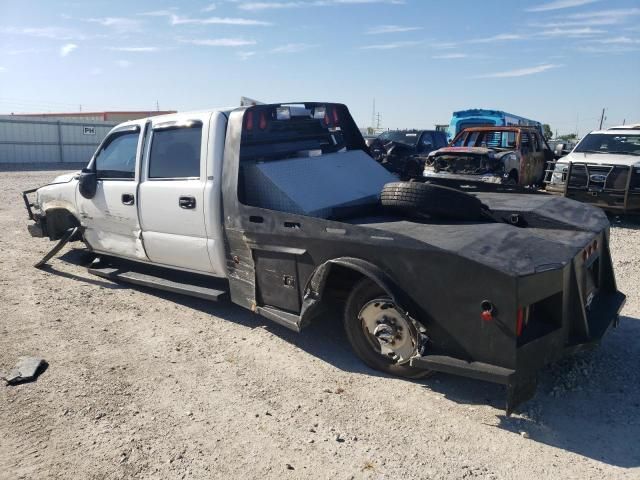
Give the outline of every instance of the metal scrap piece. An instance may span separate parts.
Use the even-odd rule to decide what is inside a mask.
[[[37,357],[21,357],[16,365],[9,373],[9,374],[3,377],[8,385],[14,385],[34,380],[41,373],[46,369],[47,363],[44,359]]]

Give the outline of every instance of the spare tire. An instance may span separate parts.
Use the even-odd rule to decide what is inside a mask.
[[[422,216],[427,215],[431,217],[473,221],[490,219],[490,210],[475,196],[452,188],[425,183],[411,182],[393,182],[385,185],[381,193],[381,203],[388,210],[396,213],[414,216]]]

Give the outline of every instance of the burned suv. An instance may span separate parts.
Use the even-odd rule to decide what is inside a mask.
[[[543,180],[546,163],[553,160],[554,156],[537,127],[475,127],[465,129],[456,136],[449,146],[430,153],[424,168],[424,176],[433,179],[457,181],[463,180],[526,186],[540,184]]]

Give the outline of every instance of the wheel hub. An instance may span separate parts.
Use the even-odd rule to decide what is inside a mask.
[[[418,333],[412,322],[388,299],[376,299],[367,303],[360,312],[359,316],[362,326],[372,346],[382,355],[393,360],[398,364],[407,363],[417,350],[417,343]]]

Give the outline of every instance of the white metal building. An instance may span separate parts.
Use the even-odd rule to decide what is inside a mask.
[[[105,136],[114,126],[123,121],[155,115],[175,112],[161,111],[146,112],[132,111],[119,111],[117,112],[89,112],[46,114],[12,115],[0,115],[0,167],[7,169],[27,165],[58,164],[68,164],[69,168],[76,168],[87,163]]]
[[[116,123],[112,122],[92,121],[54,120],[30,117],[8,116],[0,116],[0,164],[72,163],[87,163],[99,144]]]

